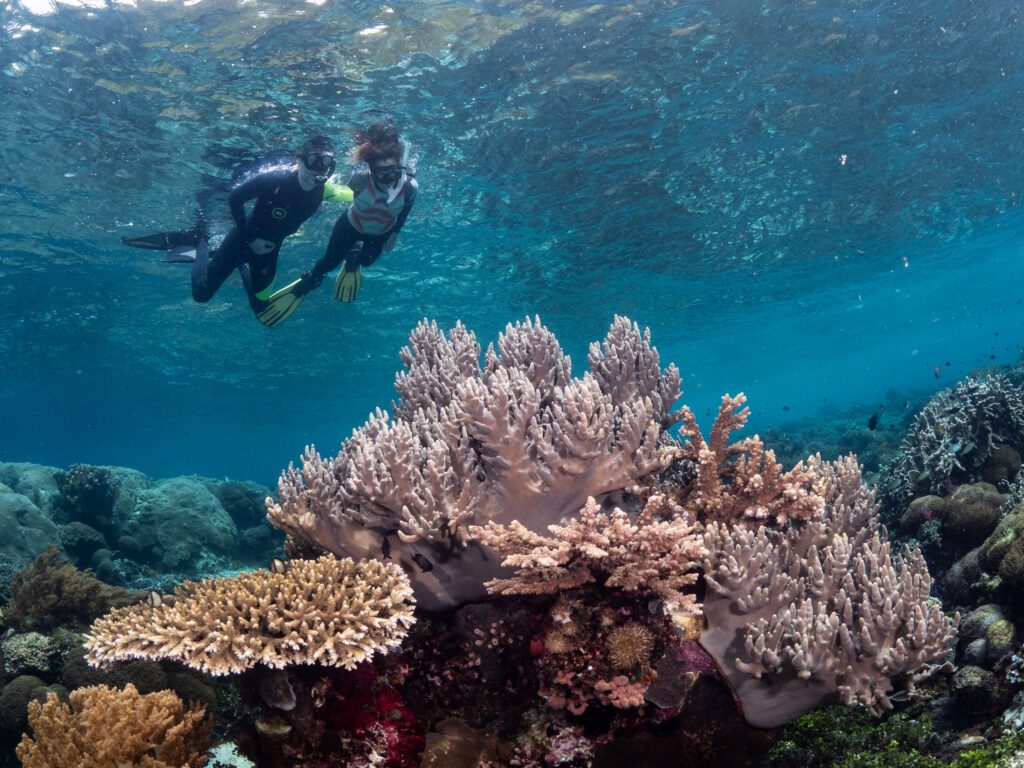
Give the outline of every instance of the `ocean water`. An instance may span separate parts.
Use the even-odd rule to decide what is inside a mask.
[[[130,465],[154,476],[195,473],[268,482],[311,441],[328,454],[377,406],[389,406],[400,346],[423,316],[449,327],[461,319],[487,345],[507,323],[537,314],[584,370],[588,342],[601,339],[616,313],[649,327],[664,364],[677,362],[684,376],[684,400],[702,417],[725,392],[747,392],[755,430],[862,406],[866,415],[894,392],[932,392],[979,366],[1017,361],[1024,343],[1021,242],[1024,183],[1024,51],[1019,6],[996,0],[622,2],[173,0],[168,2],[2,0],[0,9],[0,460]],[[187,268],[121,245],[120,237],[190,226],[202,190],[223,189],[236,166],[322,130],[346,148],[353,129],[390,114],[414,149],[421,194],[396,248],[366,272],[358,302],[340,305],[325,284],[281,327],[268,331],[253,318],[236,275],[205,306],[191,302]],[[282,250],[277,284],[292,280],[319,259],[340,208],[327,205]]]

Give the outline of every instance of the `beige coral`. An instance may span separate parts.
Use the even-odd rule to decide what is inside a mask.
[[[70,704],[61,704],[55,693],[49,693],[45,703],[29,702],[28,717],[33,735],[24,735],[16,753],[25,768],[200,768],[206,764],[205,754],[210,744],[211,722],[202,707],[186,708],[181,699],[171,690],[142,695],[129,683],[124,689],[120,690],[101,685],[81,688],[70,693]]]
[[[315,560],[289,560],[282,572],[257,571],[230,578],[183,583],[161,606],[143,605],[117,609],[94,623],[86,640],[87,660],[96,666],[108,666],[114,662],[140,658],[174,660],[213,675],[237,673],[261,664],[275,669],[297,664],[316,664],[350,669],[375,653],[397,648],[413,621],[412,591],[407,577],[397,565],[376,561],[356,561],[326,555]]]
[[[700,613],[694,594],[682,591],[696,582],[696,570],[706,553],[699,530],[680,508],[671,510],[677,516],[669,520],[657,519],[664,513],[667,502],[663,495],[653,494],[635,521],[621,508],[604,513],[592,496],[575,518],[562,525],[550,525],[551,538],[534,533],[516,520],[505,526],[494,523],[470,529],[471,534],[504,557],[502,565],[518,569],[511,577],[491,580],[487,584],[489,592],[504,594],[551,594],[594,582],[627,591],[661,596],[671,610]]]

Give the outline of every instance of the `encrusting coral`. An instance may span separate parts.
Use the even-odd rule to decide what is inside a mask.
[[[591,345],[590,370],[579,379],[571,377],[571,365],[553,334],[536,321],[510,325],[480,363],[480,346],[460,323],[445,337],[434,324],[421,321],[401,355],[407,370],[396,377],[397,402],[393,420],[380,409],[342,445],[339,456],[327,460],[308,447],[300,470],[290,467],[279,480],[280,503],[268,499],[268,520],[297,540],[341,556],[376,557],[382,554],[401,562],[410,573],[421,606],[439,609],[484,597],[483,582],[502,573],[492,555],[466,535],[469,524],[510,523],[517,517],[531,530],[540,531],[577,511],[587,499],[624,489],[670,465],[671,451],[658,437],[680,417],[669,410],[678,397],[680,378],[674,365],[662,371],[648,334],[624,318],[616,318],[602,344]]]
[[[94,622],[86,639],[87,659],[94,666],[108,667],[114,662],[140,658],[177,661],[212,675],[238,673],[258,665],[279,669],[290,665],[313,664],[351,669],[371,656],[397,648],[413,621],[412,591],[405,573],[394,564],[377,561],[356,561],[325,555],[315,560],[288,561],[282,572],[256,571],[229,578],[182,583],[172,597],[154,605],[148,604],[118,609]]]
[[[201,768],[205,765],[212,724],[203,707],[186,708],[181,699],[171,690],[141,695],[132,684],[120,690],[101,685],[80,688],[70,693],[70,704],[62,704],[54,693],[49,693],[45,702],[31,701],[28,706],[28,717],[33,735],[25,735],[16,750],[24,768]]]

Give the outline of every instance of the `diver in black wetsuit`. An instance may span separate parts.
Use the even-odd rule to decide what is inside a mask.
[[[156,250],[168,250],[170,261],[192,261],[192,292],[194,300],[201,303],[208,302],[234,269],[239,271],[252,309],[260,318],[272,293],[281,243],[315,213],[323,200],[352,201],[352,192],[347,187],[330,182],[330,177],[337,165],[329,139],[318,135],[310,139],[295,156],[297,160],[261,166],[253,173],[244,176],[230,194],[229,203],[234,225],[216,250],[210,252],[203,225],[187,231],[162,233],[136,238],[121,238],[126,245]],[[244,203],[255,200],[247,215]]]

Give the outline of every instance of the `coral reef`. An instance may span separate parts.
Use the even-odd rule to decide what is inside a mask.
[[[313,561],[290,561],[280,571],[257,571],[234,577],[182,583],[171,599],[116,610],[94,622],[86,639],[88,661],[103,668],[117,661],[142,658],[175,660],[215,676],[236,673],[261,665],[275,669],[298,664],[316,664],[350,669],[379,652],[384,653],[397,647],[413,621],[411,591],[406,577],[396,565],[373,561],[356,562],[327,555]]]
[[[44,703],[30,702],[27,717],[33,733],[24,737],[16,750],[25,768],[110,768],[114,766],[137,766],[141,768],[203,768],[212,725],[203,708],[189,708],[171,691],[141,695],[132,685],[122,690],[101,686],[82,688],[70,693],[70,704],[63,704],[51,692]]]
[[[992,375],[964,379],[953,388],[937,393],[918,413],[902,443],[897,457],[884,468],[878,494],[885,514],[898,516],[910,500],[926,493],[945,495],[952,485],[983,480],[986,473],[995,471],[994,467],[985,464],[994,454],[1000,467],[1012,466],[1012,459],[999,449],[1001,445],[1008,445],[1018,452],[1024,447],[1024,393],[1004,376]]]
[[[901,678],[912,688],[916,671],[951,652],[956,627],[929,598],[931,579],[919,551],[893,556],[877,517],[878,506],[871,491],[861,481],[860,469],[853,456],[830,464],[814,458],[808,463],[825,482],[819,487],[826,506],[822,518],[779,531],[762,526],[756,530],[713,523],[707,527],[705,576],[708,588],[704,609],[709,628],[700,638],[730,680],[751,723],[767,727],[780,725],[836,696],[847,705],[861,703],[874,713],[892,707],[888,695],[894,679]]]
[[[679,373],[673,365],[662,371],[648,335],[624,318],[616,318],[602,345],[591,345],[589,370],[581,379],[571,378],[570,363],[553,335],[537,321],[509,325],[480,365],[477,339],[460,324],[445,337],[434,324],[421,321],[401,355],[407,370],[395,379],[399,398],[392,419],[380,409],[344,443],[338,456],[327,460],[308,447],[300,471],[290,466],[279,480],[280,502],[268,501],[268,520],[297,540],[343,556],[389,556],[402,563],[411,576],[421,606],[441,608],[484,597],[483,582],[502,573],[489,553],[466,536],[469,524],[521,522],[536,533],[579,509],[587,499],[631,487],[644,477],[668,467],[672,450],[658,441],[659,433],[680,417],[668,411],[679,395]]]

